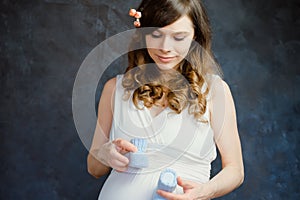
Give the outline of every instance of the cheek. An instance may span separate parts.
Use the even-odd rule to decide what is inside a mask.
[[[153,59],[154,51],[155,43],[154,43],[155,41],[150,39],[152,38],[148,36],[146,36],[146,39],[145,37],[147,51],[150,57]]]
[[[160,46],[159,45],[160,41],[157,39],[153,39],[151,36],[147,35],[145,39],[146,41],[146,46],[149,50],[149,48],[156,49]]]
[[[153,54],[154,56],[153,49],[149,48],[148,48],[147,49],[148,53],[151,58],[153,59]]]
[[[176,52],[180,55],[184,57],[186,56],[190,48],[191,42],[187,42],[183,43],[177,46],[176,48]]]

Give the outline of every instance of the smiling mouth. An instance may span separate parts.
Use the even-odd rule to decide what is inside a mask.
[[[158,59],[163,63],[167,63],[175,59],[175,56],[161,56],[157,55]]]

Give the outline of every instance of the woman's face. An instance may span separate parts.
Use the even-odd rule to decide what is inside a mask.
[[[148,52],[150,56],[161,70],[167,70],[176,68],[179,63],[184,59],[188,52],[194,35],[194,31],[193,24],[191,20],[188,16],[184,15],[173,23],[164,27],[157,29],[150,34],[146,35],[146,43]]]

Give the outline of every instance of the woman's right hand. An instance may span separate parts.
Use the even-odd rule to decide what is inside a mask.
[[[129,162],[129,159],[123,155],[129,152],[135,152],[137,151],[137,147],[133,145],[133,144],[126,140],[122,139],[119,138],[112,141],[110,141],[102,145],[97,154],[97,156],[103,164],[112,168],[118,171],[122,172],[127,170]]]

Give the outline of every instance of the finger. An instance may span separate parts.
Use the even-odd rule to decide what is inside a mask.
[[[112,159],[110,162],[110,166],[112,166],[114,168],[120,168],[121,166],[121,168],[129,166],[128,165],[128,163],[125,163],[116,159]]]
[[[121,150],[128,152],[136,152],[138,150],[137,147],[128,141],[123,139],[117,138],[119,139],[114,140],[113,143],[114,144],[119,148],[121,148]]]
[[[128,141],[119,138],[111,142],[114,144],[119,148],[122,148],[120,149],[124,151],[121,153],[131,152],[135,152],[137,151],[137,147]]]
[[[178,175],[177,180],[177,184],[183,188],[185,190],[194,188],[193,183],[189,181],[185,180],[184,180],[180,177]]]
[[[115,160],[111,161],[111,162],[110,166],[114,169],[119,172],[123,172],[127,171],[128,167],[128,165],[124,165],[124,163],[118,161],[118,160]]]
[[[130,152],[130,151],[122,149],[117,147],[119,153],[123,155],[124,155]]]
[[[168,192],[161,190],[157,190],[157,193],[161,196],[169,200],[182,200],[186,199],[186,195],[184,194],[176,194]]]
[[[128,165],[124,167],[113,168],[116,170],[116,171],[122,173],[122,172],[126,172],[128,169]]]
[[[111,160],[113,161],[117,161],[115,162],[121,163],[121,165],[125,166],[129,164],[129,159],[120,153],[116,150],[114,149],[111,153]]]
[[[120,167],[118,168],[114,168],[116,171],[121,173],[127,171],[128,168],[126,167]]]

